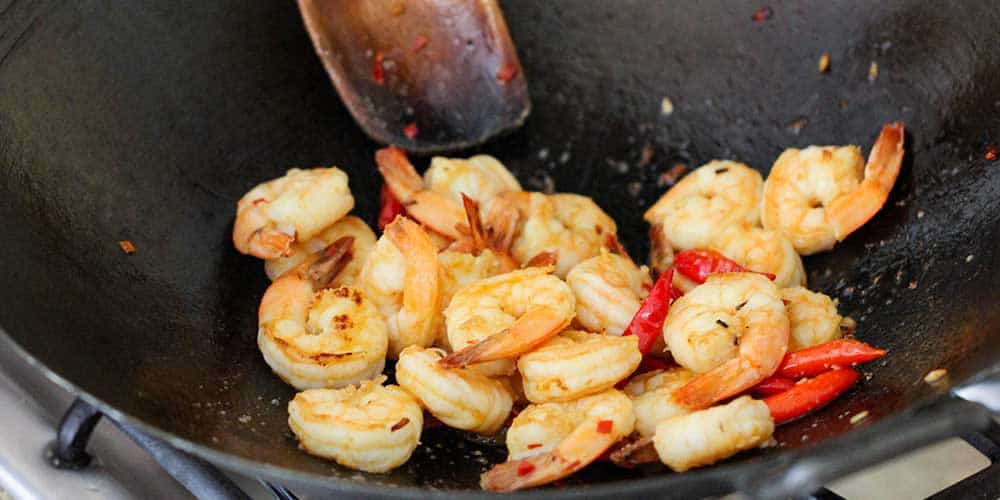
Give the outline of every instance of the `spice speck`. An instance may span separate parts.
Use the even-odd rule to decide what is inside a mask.
[[[667,97],[663,97],[661,101],[661,105],[660,109],[661,115],[668,116],[672,114],[674,110],[674,106],[671,100]]]
[[[119,246],[123,252],[129,255],[135,253],[136,249],[134,245],[131,241],[127,240],[122,240],[117,242]]]
[[[850,419],[850,423],[853,425],[858,423],[867,418],[870,413],[866,410],[860,412],[853,415]]]
[[[753,13],[751,17],[753,21],[758,23],[763,22],[769,19],[773,16],[773,9],[769,6],[762,6]]]
[[[824,52],[819,58],[818,67],[818,71],[821,73],[825,73],[829,70],[830,64],[830,55],[828,52]]]
[[[878,78],[879,72],[879,67],[877,62],[872,61],[869,67],[868,78],[869,82],[874,82]]]
[[[924,380],[926,383],[931,384],[935,383],[946,377],[948,373],[946,369],[940,368],[933,370],[925,375]]]

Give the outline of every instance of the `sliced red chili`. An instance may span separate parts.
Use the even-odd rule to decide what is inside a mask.
[[[374,56],[373,60],[372,73],[372,78],[375,83],[379,85],[384,85],[385,81],[385,76],[383,63],[384,61],[384,56],[381,52],[377,52]]]
[[[412,139],[416,138],[419,133],[419,129],[417,124],[414,122],[406,125],[403,130],[404,134],[407,138]]]
[[[497,79],[502,82],[508,82],[515,78],[518,72],[518,68],[516,64],[512,62],[505,62],[499,69],[496,75]]]
[[[773,274],[754,271],[747,269],[720,253],[710,249],[692,249],[679,252],[675,255],[674,266],[679,273],[698,283],[704,283],[708,276],[718,273],[741,272],[753,272],[764,275],[773,281],[777,277]]]
[[[839,339],[786,354],[776,373],[780,376],[795,379],[807,376],[814,376],[838,367],[847,367],[875,360],[885,355],[887,351],[853,339]]]
[[[392,192],[387,185],[383,185],[381,193],[381,205],[378,220],[378,229],[383,230],[385,226],[393,221],[398,215],[402,215],[405,211],[404,206]]]
[[[523,461],[518,465],[517,472],[518,476],[524,476],[529,474],[535,470],[535,466],[532,462],[528,461]]]
[[[540,443],[530,443],[526,445],[527,449],[534,449],[539,448],[543,445]]]
[[[408,417],[403,417],[396,423],[392,426],[390,430],[391,432],[395,432],[401,429],[407,425],[410,421]]]
[[[424,48],[425,48],[429,41],[428,37],[422,35],[418,35],[415,39],[412,47],[411,52],[415,53],[420,52]]]
[[[597,422],[597,432],[603,434],[608,434],[612,432],[613,426],[613,421],[609,420],[601,420]]]
[[[623,335],[637,335],[639,339],[639,349],[643,354],[647,353],[657,339],[662,333],[662,327],[669,310],[671,294],[671,284],[673,280],[673,268],[668,270],[660,276],[625,330]]]
[[[859,377],[858,372],[850,368],[842,368],[823,373],[813,378],[801,381],[787,391],[768,397],[763,400],[768,406],[772,417],[776,424],[787,422],[801,417],[826,405],[856,383]]]
[[[775,375],[766,379],[750,389],[751,393],[759,397],[765,397],[770,396],[784,392],[794,387],[797,382],[792,379]]]

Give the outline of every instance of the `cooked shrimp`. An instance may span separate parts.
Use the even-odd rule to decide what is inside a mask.
[[[525,394],[528,400],[534,403],[554,401],[567,401],[608,389],[627,377],[637,368],[642,358],[638,345],[638,336],[620,337],[589,333],[575,330],[567,330],[518,359],[517,365],[522,378]]]
[[[351,252],[351,258],[332,282],[336,285],[350,286],[354,284],[367,257],[375,243],[376,238],[373,232],[365,222],[356,217],[347,215],[308,241],[301,241],[293,244],[291,248],[292,252],[289,256],[265,260],[265,270],[269,278],[274,280],[311,258],[317,258],[324,249],[334,242],[346,236],[353,237],[353,244]]]
[[[658,226],[664,240],[674,250],[684,250],[694,248],[706,248],[710,246],[712,237],[720,228],[739,223],[755,225],[759,222],[759,208],[763,182],[759,173],[746,165],[738,162],[714,160],[691,172],[663,195],[644,215],[645,220],[655,227]]]
[[[434,341],[438,330],[435,322],[438,317],[440,298],[439,263],[436,249],[427,235],[419,225],[404,217],[400,217],[385,227],[384,235],[377,241],[362,269],[359,279],[360,287],[387,320],[389,331],[389,357],[396,358],[402,349],[410,345],[430,346]]]
[[[571,268],[587,258],[598,255],[605,244],[609,235],[614,236],[617,230],[615,222],[588,197],[574,194],[547,194],[530,192],[506,192],[499,196],[511,204],[519,211],[521,218],[511,249],[513,256],[520,262],[524,263],[544,252],[553,252],[557,255],[556,274],[564,278]]]
[[[779,290],[768,278],[756,273],[728,273],[709,276],[705,283],[695,288],[674,302],[663,328],[665,340],[674,358],[681,366],[701,374],[674,393],[678,401],[693,409],[700,409],[741,392],[773,374],[787,350],[789,334],[789,322]]]
[[[781,233],[743,224],[736,224],[722,230],[713,238],[711,247],[745,268],[757,272],[775,274],[774,284],[779,287],[806,285],[806,275],[801,258],[790,243]]]
[[[635,429],[643,437],[648,438],[654,435],[656,426],[660,421],[679,415],[690,413],[690,409],[678,402],[673,396],[673,392],[684,385],[697,375],[693,372],[681,367],[664,370],[656,370],[639,375],[630,380],[623,390],[632,399],[636,420]]]
[[[618,336],[622,334],[637,311],[652,285],[652,281],[646,268],[637,266],[627,257],[602,251],[601,255],[587,259],[573,267],[565,279],[575,294],[577,307],[577,322],[588,330]]]
[[[423,425],[423,413],[417,401],[405,391],[395,385],[383,386],[383,377],[363,383],[360,387],[350,386],[340,389],[312,389],[298,393],[288,405],[289,425],[300,442],[300,447],[314,455],[331,459],[344,466],[368,472],[379,473],[386,472],[405,463],[418,445]]]
[[[389,188],[405,207],[407,214],[438,233],[453,239],[460,239],[463,235],[462,228],[465,222],[465,215],[459,203],[440,193],[425,188],[423,180],[409,161],[404,151],[396,147],[392,146],[377,151],[375,157],[378,168]]]
[[[593,462],[615,443],[632,432],[635,420],[630,399],[619,391],[611,389],[597,394],[568,402],[543,404],[530,406],[515,418],[506,436],[510,456],[507,462],[497,465],[481,477],[481,485],[484,489],[496,491],[510,491],[545,484],[566,477]]]
[[[375,308],[358,290],[346,287],[322,289],[331,274],[336,274],[339,266],[319,262],[326,275],[317,275],[315,266],[302,265],[273,282],[264,294],[259,309],[258,345],[267,363],[278,376],[297,389],[337,387],[353,384],[378,375],[383,370],[388,342],[388,329],[384,320]]]
[[[789,149],[782,153],[773,166],[764,187],[761,218],[764,227],[785,234],[800,254],[808,255],[830,249],[873,217],[884,204],[898,175],[904,153],[904,128],[901,122],[884,125],[865,165],[858,146],[811,146],[803,150]]]
[[[493,434],[504,424],[512,408],[512,395],[503,381],[489,378],[483,375],[463,369],[450,369],[440,366],[438,361],[446,355],[442,350],[410,346],[403,350],[396,365],[396,379],[400,386],[416,398],[434,416],[450,427],[485,434]]]
[[[423,177],[424,185],[428,189],[446,196],[455,203],[461,205],[463,195],[479,201],[487,211],[493,199],[503,191],[522,191],[521,185],[505,166],[494,157],[486,155],[477,155],[466,159],[434,157]]]
[[[282,177],[257,185],[239,200],[233,230],[233,243],[239,252],[266,259],[291,255],[295,250],[292,245],[298,241],[308,241],[348,213],[355,204],[349,188],[347,175],[336,167],[303,170],[291,169]]]
[[[789,345],[789,351],[794,351],[813,346],[841,338],[844,319],[837,311],[836,303],[829,297],[821,293],[810,291],[803,287],[784,288],[780,292],[785,303],[791,330]]]
[[[440,265],[440,292],[441,300],[438,312],[438,318],[435,322],[438,326],[437,342],[450,350],[451,346],[446,332],[444,317],[444,311],[451,302],[452,298],[458,291],[479,280],[500,274],[507,271],[506,263],[490,250],[481,251],[476,255],[469,253],[448,250],[437,254]]]
[[[504,362],[479,369],[490,374],[506,374],[513,370],[513,358],[533,349],[558,333],[569,324],[574,315],[575,301],[572,291],[566,283],[551,274],[552,269],[533,267],[479,280],[456,293],[445,312],[447,332],[450,344],[457,351],[443,359],[442,365],[453,367],[498,360]]]
[[[669,418],[657,424],[653,441],[657,452],[662,462],[676,472],[683,472],[692,468],[711,464],[745,450],[763,445],[771,438],[775,426],[767,406],[764,402],[743,396],[727,404]]]

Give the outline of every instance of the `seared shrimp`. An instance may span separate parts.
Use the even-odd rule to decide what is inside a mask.
[[[286,257],[280,257],[265,260],[265,271],[270,279],[275,280],[290,270],[298,266],[310,258],[318,258],[321,252],[331,244],[340,239],[348,236],[353,238],[351,257],[344,267],[334,279],[333,284],[349,286],[354,285],[364,263],[376,240],[375,234],[365,222],[356,217],[347,215],[308,241],[301,241],[292,245],[290,255]]]
[[[291,255],[295,250],[292,245],[298,241],[307,241],[312,238],[347,214],[354,207],[354,200],[349,188],[347,175],[336,167],[303,170],[291,169],[282,177],[257,185],[239,200],[233,230],[233,242],[238,251],[261,258],[270,259]]]
[[[673,396],[673,392],[683,386],[697,375],[693,372],[681,367],[664,370],[656,370],[639,375],[630,380],[623,390],[632,399],[636,420],[635,428],[641,437],[648,438],[654,436],[656,425],[661,421],[678,415],[682,415],[692,412],[689,408],[679,403]]]
[[[440,301],[439,263],[436,249],[427,235],[419,225],[404,217],[400,217],[385,227],[384,235],[377,241],[362,269],[359,279],[360,287],[386,319],[389,329],[389,357],[396,358],[402,349],[410,345],[430,346],[434,341],[437,333],[437,320]]]
[[[615,222],[588,197],[574,194],[558,194],[548,195],[532,192],[507,192],[499,196],[517,208],[521,218],[511,250],[513,255],[519,262],[524,263],[545,252],[554,252],[557,258],[556,274],[564,278],[571,268],[587,258],[598,255],[609,237],[615,235],[617,230]]]
[[[572,401],[529,406],[515,418],[507,434],[507,442],[510,455],[507,462],[497,465],[481,477],[481,485],[484,489],[496,491],[510,491],[545,484],[566,477],[593,462],[615,443],[631,433],[634,428],[634,416],[630,399],[618,390],[610,389],[603,392]]]
[[[379,473],[386,472],[406,462],[419,442],[423,424],[423,413],[417,401],[405,391],[394,385],[382,386],[385,376],[366,382],[359,387],[351,386],[340,389],[313,389],[298,393],[288,405],[289,425],[300,442],[300,447],[314,455],[331,459],[344,466],[368,472]]]
[[[794,351],[813,346],[841,338],[844,318],[838,314],[836,303],[829,297],[821,293],[810,291],[802,287],[784,288],[780,292],[785,303],[791,330],[789,345],[789,351]]]
[[[513,368],[513,358],[533,349],[558,333],[570,323],[574,315],[575,301],[572,291],[566,283],[550,274],[551,268],[534,267],[508,273],[477,281],[456,293],[445,311],[447,333],[451,346],[457,351],[442,360],[443,365],[453,367],[498,360],[503,362],[481,367],[480,371],[493,375],[510,373]]]
[[[422,178],[427,189],[444,195],[461,206],[463,195],[476,200],[483,204],[487,211],[493,199],[503,191],[522,191],[521,185],[505,166],[494,157],[486,155],[477,155],[466,159],[434,157]]]
[[[873,217],[884,204],[898,175],[904,153],[904,128],[901,122],[884,125],[865,165],[858,147],[811,146],[803,150],[789,149],[782,153],[775,163],[764,186],[761,220],[764,227],[785,234],[800,254],[808,255],[830,249]]]
[[[554,401],[567,401],[608,389],[627,377],[637,368],[642,358],[638,345],[638,336],[620,337],[589,333],[575,330],[566,330],[534,350],[520,357],[517,363],[518,369],[522,377],[524,391],[528,400],[534,403]]]
[[[665,340],[674,358],[681,366],[701,374],[674,393],[678,401],[693,409],[699,409],[742,392],[774,373],[787,350],[789,335],[789,322],[779,290],[768,278],[756,273],[728,273],[709,276],[706,282],[674,301],[663,328]]]
[[[653,283],[645,266],[639,268],[627,257],[602,251],[601,255],[586,260],[573,267],[565,279],[575,294],[577,306],[577,320],[581,326],[591,331],[621,336],[638,309]]]
[[[471,253],[452,251],[445,251],[438,254],[438,258],[440,265],[440,290],[441,300],[436,323],[438,327],[437,342],[450,350],[451,346],[446,332],[444,317],[444,311],[451,302],[452,298],[458,291],[479,280],[497,275],[507,271],[506,262],[490,250],[484,250],[475,255]]]
[[[660,232],[664,241],[674,250],[709,247],[713,236],[720,228],[739,223],[755,225],[759,222],[759,208],[763,182],[759,172],[739,162],[713,160],[691,172],[662,196],[644,215],[645,220]],[[657,246],[656,249],[662,252],[664,247]]]
[[[790,243],[781,233],[743,224],[736,224],[722,230],[712,239],[712,247],[745,268],[757,272],[775,274],[774,284],[779,287],[806,285],[806,275],[801,258]]]
[[[396,368],[396,379],[400,386],[419,400],[422,406],[442,422],[451,427],[483,434],[493,434],[504,424],[512,408],[512,396],[503,381],[489,378],[483,375],[463,369],[450,369],[440,366],[438,361],[446,355],[443,350],[409,346],[401,352]]]
[[[657,452],[662,462],[676,472],[683,472],[692,468],[711,464],[745,450],[763,445],[771,438],[775,426],[767,406],[764,402],[743,396],[727,404],[666,419],[657,424],[653,441]]]
[[[259,309],[258,345],[267,363],[278,376],[297,389],[339,387],[360,382],[380,374],[383,368],[388,344],[388,329],[384,320],[372,304],[356,289],[345,287],[330,289],[321,289],[329,277],[310,274],[310,266],[303,265],[273,282],[264,294]],[[330,274],[336,274],[337,265],[322,267]]]

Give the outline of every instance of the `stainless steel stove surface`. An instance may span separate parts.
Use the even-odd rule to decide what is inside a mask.
[[[72,395],[17,355],[4,337],[0,343],[0,434],[0,498],[35,499],[168,499],[193,498],[192,494],[160,467],[154,458],[113,424],[103,419],[97,426],[87,448],[93,459],[89,465],[78,470],[54,468],[50,463],[50,447],[54,441],[60,418],[73,401]],[[829,491],[849,499],[912,499],[925,498],[989,466],[991,461],[961,439],[952,439],[908,454],[892,461],[847,477],[828,485]],[[230,474],[234,482],[252,498],[275,498],[270,490],[254,479]],[[296,490],[298,498],[318,498],[318,494]]]

